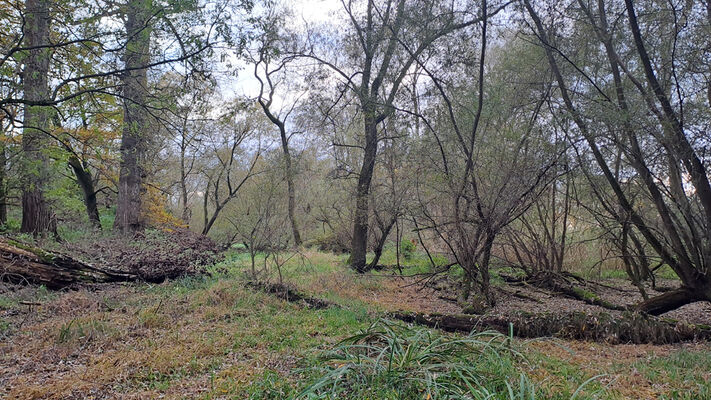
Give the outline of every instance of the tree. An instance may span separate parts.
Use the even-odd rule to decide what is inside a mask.
[[[126,71],[122,79],[124,108],[124,125],[120,151],[121,157],[117,207],[114,227],[124,233],[142,229],[144,225],[141,213],[141,198],[144,192],[145,167],[143,164],[149,138],[150,126],[149,116],[145,108],[148,95],[147,67],[150,62],[150,53],[152,4],[151,0],[129,0],[127,5],[126,22],[125,26],[127,37],[124,59]]]
[[[24,187],[22,195],[22,220],[21,231],[37,235],[56,231],[56,224],[50,206],[45,197],[45,189],[49,176],[48,158],[44,151],[47,138],[44,133],[49,127],[51,110],[41,105],[26,104],[24,109],[22,146],[24,161]],[[48,76],[51,56],[50,37],[50,0],[27,0],[26,5],[24,33],[24,47],[28,50],[23,73],[23,88],[24,98],[29,101],[40,101],[49,97]]]
[[[202,234],[207,235],[214,225],[220,214],[230,202],[236,198],[246,182],[258,172],[255,168],[261,156],[261,139],[257,136],[262,133],[258,118],[254,118],[254,113],[246,113],[232,112],[221,118],[221,122],[217,128],[222,130],[221,135],[213,139],[212,145],[205,150],[209,153],[203,157],[208,160],[203,168],[205,184],[203,195],[203,223]],[[246,149],[241,147],[247,140],[256,137],[258,144],[250,162],[242,159],[242,155],[248,154]]]
[[[279,83],[283,83],[284,79],[279,75],[286,69],[288,60],[277,61],[276,66],[272,66],[273,56],[281,51],[279,47],[284,45],[280,34],[276,29],[276,24],[286,22],[281,18],[268,16],[264,25],[264,31],[261,35],[256,50],[256,56],[251,57],[254,65],[253,73],[259,84],[259,92],[257,96],[257,101],[267,118],[278,129],[283,157],[283,161],[287,187],[288,214],[295,247],[303,244],[295,212],[296,204],[296,192],[294,180],[295,170],[293,163],[289,142],[293,134],[287,131],[288,119],[298,104],[299,95],[287,109],[280,112],[274,110],[275,94]]]
[[[548,137],[542,110],[549,94],[549,83],[539,80],[546,72],[523,63],[531,57],[532,51],[514,38],[489,61],[488,30],[490,22],[487,14],[483,14],[477,52],[457,49],[450,54],[471,54],[470,58],[456,62],[443,59],[449,65],[460,65],[460,71],[422,66],[440,100],[424,119],[431,135],[423,150],[434,168],[422,167],[418,187],[420,229],[433,230],[446,249],[452,265],[457,264],[464,270],[458,300],[479,312],[496,303],[490,288],[489,267],[495,242],[502,230],[528,210],[555,175],[556,166],[564,149],[556,139]],[[473,75],[477,78],[466,81],[460,77]]]
[[[699,153],[709,140],[696,140],[689,131],[709,117],[707,113],[690,113],[701,98],[689,98],[684,95],[689,85],[705,72],[680,67],[683,57],[693,57],[679,47],[679,43],[694,40],[700,14],[676,7],[692,7],[691,2],[680,5],[669,4],[667,12],[650,13],[645,26],[641,27],[635,6],[631,1],[625,0],[622,12],[626,15],[627,24],[608,25],[609,8],[620,6],[616,3],[599,0],[595,9],[583,2],[576,3],[593,33],[592,37],[604,50],[602,57],[613,80],[612,85],[604,85],[601,77],[587,73],[576,58],[566,55],[566,49],[555,42],[557,31],[544,25],[538,10],[527,0],[524,6],[533,23],[534,32],[545,50],[567,112],[594,156],[597,165],[613,191],[622,216],[621,221],[632,226],[656,253],[682,280],[682,288],[648,300],[639,305],[640,310],[657,315],[694,301],[711,299],[711,278],[707,272],[711,256],[711,187],[706,167]],[[617,129],[612,135],[615,145],[638,176],[640,187],[657,213],[641,213],[640,204],[633,203],[610,167],[595,132],[599,119],[590,118],[590,111],[598,111],[569,89],[571,78],[566,79],[565,73],[582,79],[584,93],[597,95],[606,115],[615,117],[606,121]],[[657,43],[655,56],[663,61],[655,68],[646,42]],[[631,36],[634,42],[632,47],[616,41]],[[686,24],[680,24],[678,16],[683,13],[691,18]],[[559,63],[571,66],[571,72],[564,72]],[[651,32],[646,38],[641,32]],[[666,32],[655,36],[654,32]]]
[[[343,63],[337,59],[330,60],[313,52],[298,55],[315,59],[334,72],[342,81],[342,92],[351,91],[357,100],[363,125],[359,144],[352,145],[364,149],[357,182],[350,263],[355,270],[362,272],[366,270],[366,256],[368,241],[368,225],[370,209],[370,191],[379,143],[382,138],[379,132],[379,125],[396,110],[395,104],[403,84],[416,60],[440,39],[456,31],[475,24],[482,19],[476,12],[471,12],[470,4],[463,5],[458,2],[387,0],[382,1],[368,0],[365,4],[343,1],[344,11],[349,21],[349,36],[342,42],[333,44],[340,51],[349,50]],[[492,12],[497,12],[504,7],[499,7]]]

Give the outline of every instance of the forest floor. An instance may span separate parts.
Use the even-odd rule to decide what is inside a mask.
[[[335,303],[340,306],[313,310],[246,287],[246,273],[251,262],[246,254],[232,254],[211,269],[211,276],[188,277],[160,284],[112,284],[54,293],[41,287],[0,286],[0,397],[15,399],[124,398],[279,399],[293,396],[318,374],[322,354],[344,338],[359,333],[392,310],[457,313],[462,309],[448,297],[453,295],[432,282],[424,286],[416,266],[405,269],[405,278],[386,270],[359,276],[344,267],[345,257],[308,251],[288,261],[282,268],[283,280],[310,295]],[[514,340],[517,352],[509,368],[496,372],[515,385],[523,374],[534,383],[539,398],[666,399],[711,399],[711,346],[707,343],[686,343],[671,345],[644,345],[612,344],[546,338]],[[597,311],[601,308],[531,288],[510,286],[495,278],[498,303],[491,313],[504,313],[510,310],[547,311],[576,310]],[[618,289],[599,287],[594,291],[609,301],[622,304],[638,301],[637,291],[621,279],[603,279],[604,284]],[[668,316],[698,323],[711,324],[711,305],[698,302]],[[274,281],[278,275],[272,266],[268,275]],[[510,398],[503,393],[494,398]]]

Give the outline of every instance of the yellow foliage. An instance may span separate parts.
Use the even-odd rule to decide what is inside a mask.
[[[161,191],[153,185],[146,185],[146,189],[142,203],[142,210],[144,219],[149,226],[155,227],[167,230],[178,228],[184,228],[188,226],[181,220],[170,213],[167,208],[165,198]]]

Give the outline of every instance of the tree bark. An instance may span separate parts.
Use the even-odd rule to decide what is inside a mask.
[[[657,316],[676,309],[683,306],[703,299],[690,289],[683,287],[646,300],[636,306],[638,310],[649,314]]]
[[[22,283],[26,282],[43,285],[51,289],[60,289],[74,284],[131,281],[139,279],[139,276],[135,274],[115,271],[110,271],[97,268],[65,255],[47,252],[22,243],[4,239],[0,239],[0,280]]]
[[[5,148],[4,143],[0,145],[0,225],[3,225],[7,223],[7,203],[6,180],[6,173],[7,163],[6,152]]]
[[[192,211],[188,202],[189,200],[187,186],[187,171],[185,163],[187,145],[186,138],[186,125],[184,122],[183,127],[181,142],[180,167],[180,177],[181,201],[183,209],[181,215],[181,220],[189,227],[190,221],[191,223]]]
[[[350,261],[352,268],[359,272],[366,272],[366,260],[368,237],[369,196],[377,152],[377,125],[374,107],[367,105],[363,108],[365,121],[364,126],[366,143],[364,157],[359,176],[356,195],[356,203]]]
[[[68,162],[74,172],[84,197],[85,206],[90,223],[95,227],[100,229],[101,227],[100,219],[97,204],[97,195],[94,185],[93,178],[84,164],[83,165],[75,155],[69,158]]]
[[[22,146],[24,159],[23,169],[22,218],[21,231],[38,235],[48,232],[56,232],[56,223],[49,205],[45,197],[45,192],[49,177],[49,161],[45,153],[46,141],[45,132],[48,128],[50,108],[39,106],[25,106],[24,110]],[[50,44],[49,33],[50,12],[48,0],[27,0],[24,30],[25,46],[29,48],[23,76],[23,90],[25,99],[32,101],[47,100],[49,96],[48,75],[51,53],[50,49],[41,47]]]
[[[298,226],[295,213],[295,193],[294,174],[291,156],[288,145],[288,141],[284,130],[281,130],[281,139],[285,165],[285,171],[287,183],[288,197],[288,216],[291,224],[294,244],[299,247],[302,243],[301,235]]]
[[[145,107],[147,96],[147,65],[150,61],[150,45],[151,29],[149,25],[152,5],[151,0],[130,0],[127,6],[126,25],[127,43],[124,57],[126,71],[122,77],[124,104],[124,123],[120,150],[121,156],[118,201],[114,228],[124,233],[128,233],[142,229],[145,223],[142,214],[141,199],[145,190],[143,186],[145,175],[144,164],[149,133],[148,116]]]
[[[502,316],[496,315],[475,316],[459,314],[422,313],[401,311],[390,314],[392,318],[448,331],[469,333],[473,331],[493,330],[505,334],[513,333],[515,336],[527,338],[553,336],[581,340],[590,340],[609,343],[664,344],[702,339],[707,340],[711,338],[711,329],[707,326],[690,324],[682,322],[663,320],[637,313],[627,313],[617,316],[605,313],[589,314],[578,312],[570,312],[557,314],[520,312]]]
[[[383,249],[388,236],[391,231],[397,220],[397,217],[390,220],[386,226],[382,227],[381,235],[378,240],[374,249],[374,257],[372,261],[368,264],[367,269],[370,270],[376,268],[380,259],[382,255]],[[399,255],[399,250],[396,250],[398,253]],[[398,260],[398,267],[399,265],[399,258]],[[399,248],[399,241],[398,246]]]

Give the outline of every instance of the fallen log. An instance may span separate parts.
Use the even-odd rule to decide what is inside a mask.
[[[336,306],[335,304],[323,299],[308,296],[300,292],[295,288],[283,284],[263,282],[257,282],[249,281],[246,285],[251,288],[259,290],[269,294],[272,294],[281,299],[289,302],[305,304],[308,308],[317,309],[324,309],[332,306]]]
[[[60,289],[76,284],[133,281],[138,279],[138,275],[132,273],[102,269],[93,266],[63,254],[51,252],[10,239],[0,238],[0,280],[16,283],[30,283],[43,285],[51,289]]]
[[[458,314],[452,314],[405,312],[391,312],[390,317],[410,323],[415,323],[452,332],[464,332],[492,330],[507,334],[512,327],[514,336],[526,338],[551,337],[612,343],[655,344],[666,344],[687,341],[711,339],[711,327],[658,318],[639,313],[626,312],[619,316],[603,313],[589,314],[580,312],[558,313],[534,313],[520,312],[505,316],[497,316],[491,315],[477,316]]]
[[[581,284],[587,284],[587,280],[572,273],[559,273],[547,271],[543,271],[527,277],[514,277],[504,274],[500,274],[505,281],[511,284],[527,284],[533,287],[559,293],[567,297],[589,304],[615,311],[626,311],[628,307],[611,303],[603,299],[593,291],[584,289],[576,285],[567,278],[571,278]]]

